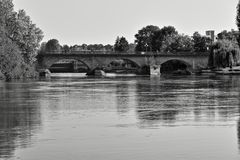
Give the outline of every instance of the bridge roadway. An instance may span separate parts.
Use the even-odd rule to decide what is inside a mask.
[[[59,53],[44,53],[40,54],[37,56],[38,64],[38,68],[42,70],[43,69],[47,69],[51,67],[54,63],[64,60],[75,60],[81,62],[86,65],[89,70],[90,71],[100,67],[100,68],[108,66],[113,61],[122,59],[123,60],[127,60],[135,64],[140,69],[147,66],[156,68],[157,65],[159,71],[162,64],[172,60],[176,60],[181,62],[185,64],[189,70],[194,72],[196,70],[207,67],[208,63],[208,57],[209,53],[184,52],[180,53],[146,53],[142,54],[126,53],[113,53],[107,54],[99,53],[87,53],[87,54],[83,52],[72,52],[70,53],[65,53],[67,54]]]

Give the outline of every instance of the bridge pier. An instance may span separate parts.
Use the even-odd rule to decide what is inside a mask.
[[[161,65],[150,65],[150,76],[160,76],[161,74]]]
[[[39,72],[39,77],[46,77],[47,78],[51,76],[51,71],[50,73],[49,69],[40,69]]]
[[[73,61],[72,63],[73,67],[73,71],[76,72],[77,72],[78,68],[78,64],[77,61]]]

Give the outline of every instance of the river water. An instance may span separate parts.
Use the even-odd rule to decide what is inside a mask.
[[[204,160],[208,159],[215,160],[240,160],[240,154],[240,76],[189,76],[185,77],[163,76],[159,78],[141,77],[122,77],[100,78],[96,79],[83,77],[83,78],[76,77],[54,78],[48,79],[5,82],[0,81],[0,159],[7,160],[129,160]]]

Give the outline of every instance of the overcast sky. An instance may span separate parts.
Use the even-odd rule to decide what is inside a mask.
[[[134,36],[138,30],[147,25],[156,25],[160,27],[171,25],[175,27],[179,33],[190,35],[197,31],[204,35],[206,30],[214,30],[217,32],[224,30],[236,29],[235,21],[236,13],[236,7],[239,0],[12,0],[15,5],[15,10],[24,9],[31,18],[34,23],[44,31],[44,41],[54,38],[58,39],[61,45],[66,44],[72,45],[85,43],[90,44],[96,43],[109,44],[114,44],[115,40],[117,36],[125,36],[129,42],[134,42]]]

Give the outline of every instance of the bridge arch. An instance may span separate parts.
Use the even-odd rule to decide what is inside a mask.
[[[78,62],[79,65],[79,63],[81,64],[87,68],[87,70],[90,70],[91,68],[89,64],[88,64],[83,60],[76,58],[62,58],[60,59],[56,58],[52,58],[45,61],[45,67],[46,69],[50,69],[52,65],[53,66],[55,64],[63,62]]]
[[[176,59],[172,58],[174,59],[168,59],[162,62],[161,65],[161,73],[171,73],[179,70],[186,71],[193,71],[193,67],[191,63],[190,65],[191,61],[190,63],[182,59]]]
[[[141,68],[141,66],[137,63],[134,61],[130,59],[126,58],[122,57],[124,58],[115,58],[107,61],[105,65],[106,67],[106,71],[112,71],[116,70],[114,71],[120,70],[124,71],[128,73],[130,72],[133,73],[133,72],[137,73]]]
[[[137,68],[141,68],[141,67],[138,63],[133,60],[125,58],[123,58],[123,60],[132,64]]]

